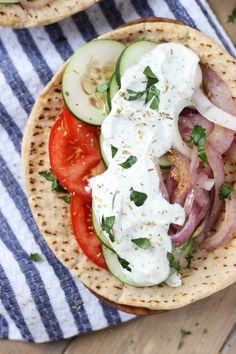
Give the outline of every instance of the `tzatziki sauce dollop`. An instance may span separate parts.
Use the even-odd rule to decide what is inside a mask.
[[[202,79],[198,56],[191,50],[180,44],[174,43],[159,44],[141,58],[137,65],[127,69],[121,78],[121,87],[112,100],[112,109],[104,121],[101,128],[103,153],[108,163],[108,168],[104,173],[91,179],[90,184],[92,189],[93,211],[97,221],[101,224],[106,218],[113,216],[112,234],[113,240],[105,230],[104,235],[114,252],[128,263],[128,269],[124,267],[122,271],[127,280],[141,286],[152,286],[166,281],[169,286],[179,286],[181,282],[180,277],[175,273],[170,276],[170,267],[167,254],[172,252],[172,244],[168,231],[170,224],[184,225],[185,217],[184,209],[178,204],[170,204],[161,193],[160,185],[159,158],[173,148],[189,157],[189,149],[181,138],[178,127],[178,118],[181,111],[186,107],[192,106],[192,98],[195,91],[200,87]],[[159,103],[156,109],[150,108],[150,102],[145,105],[145,95],[135,100],[128,100],[130,90],[137,92],[144,91],[147,84],[147,77],[143,72],[148,66],[158,79],[155,86],[159,91]],[[140,247],[133,241],[140,238],[149,240],[146,248]],[[133,162],[127,164],[127,160]]]

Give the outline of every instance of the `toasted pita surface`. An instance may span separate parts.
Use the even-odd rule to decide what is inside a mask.
[[[143,307],[153,310],[168,310],[184,306],[214,293],[226,287],[236,281],[236,239],[234,238],[224,247],[222,247],[211,253],[197,249],[193,254],[192,269],[182,271],[183,285],[177,288],[171,288],[163,284],[151,287],[137,288],[126,285],[120,282],[109,272],[97,267],[87,259],[77,244],[71,230],[70,222],[69,207],[62,199],[60,195],[54,194],[50,191],[50,184],[37,174],[43,170],[49,170],[48,141],[50,129],[63,107],[63,102],[61,94],[61,82],[64,66],[43,91],[34,106],[26,128],[22,149],[25,184],[30,206],[38,227],[49,246],[61,262],[68,268],[89,288],[98,295],[118,304]],[[158,42],[163,41],[172,41],[184,44],[196,52],[200,58],[202,63],[209,65],[220,75],[227,84],[236,103],[236,61],[218,44],[210,38],[194,29],[184,25],[164,22],[142,22],[132,24],[127,27],[120,28],[101,37],[117,40],[126,43],[141,39],[147,39]],[[225,157],[224,161],[227,181],[236,181],[236,164]],[[215,229],[217,230],[224,217],[223,210]]]
[[[7,26],[15,28],[23,28],[40,26],[47,25],[52,23],[57,22],[67,17],[72,15],[77,12],[84,10],[100,0],[53,0],[50,4],[43,7],[39,9],[24,9],[21,5],[17,4],[0,4],[0,26]]]

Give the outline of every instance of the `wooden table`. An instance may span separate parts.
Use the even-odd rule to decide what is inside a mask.
[[[111,328],[78,337],[47,344],[29,344],[17,342],[1,341],[0,354],[102,354],[173,354],[177,353],[184,354],[236,354],[236,284],[218,293],[211,297],[176,311],[163,313],[162,314],[138,318],[127,323]],[[227,16],[236,4],[236,0],[209,0],[209,2],[224,27],[236,44],[236,24],[227,24]],[[181,333],[181,328],[192,332],[192,334],[185,337],[182,348],[178,350]]]

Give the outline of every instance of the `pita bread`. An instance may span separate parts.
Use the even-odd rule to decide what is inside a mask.
[[[25,9],[19,4],[0,4],[0,26],[7,26],[15,28],[23,28],[41,26],[46,25],[57,22],[80,11],[82,11],[100,0],[53,0],[50,4],[43,7],[39,9]]]
[[[211,253],[201,250],[196,250],[193,255],[193,269],[182,271],[183,286],[176,288],[171,288],[163,284],[151,287],[137,288],[120,283],[111,273],[97,267],[87,259],[77,244],[71,230],[70,223],[69,206],[62,200],[60,195],[51,193],[49,183],[39,176],[38,172],[50,169],[48,153],[48,140],[50,129],[63,107],[63,102],[61,94],[61,81],[65,65],[41,93],[31,113],[25,132],[22,150],[25,184],[30,207],[39,229],[49,246],[61,262],[68,268],[89,288],[98,295],[113,303],[146,308],[152,310],[168,310],[178,308],[196,301],[212,294],[232,284],[236,279],[236,239],[234,238],[225,246]],[[150,22],[144,21],[120,28],[100,37],[112,39],[127,43],[141,39],[148,39],[154,41],[172,41],[184,44],[196,52],[200,58],[201,62],[210,66],[220,75],[227,84],[236,103],[236,61],[222,47],[209,37],[188,26],[175,23],[164,22],[165,20],[154,21]],[[227,181],[236,180],[236,165],[226,157],[224,161]],[[218,223],[214,228],[218,228],[224,216],[223,210]]]

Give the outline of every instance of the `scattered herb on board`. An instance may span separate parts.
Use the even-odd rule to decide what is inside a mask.
[[[229,199],[231,199],[232,187],[229,185],[225,183],[223,183],[219,189],[218,196],[220,200]]]
[[[226,22],[229,22],[234,23],[236,19],[236,6],[235,6],[232,11],[230,15],[228,17],[228,21]]]
[[[185,337],[192,334],[192,332],[190,331],[186,331],[188,330],[181,329],[181,336],[178,346],[178,350],[179,350],[183,347],[184,341],[184,337]]]
[[[151,244],[150,239],[146,238],[135,238],[137,239],[132,239],[131,241],[140,248],[145,249],[143,250],[150,248]]]
[[[131,268],[129,266],[129,262],[126,260],[122,258],[117,255],[118,260],[122,267],[130,272],[131,272]]]
[[[205,150],[205,149],[206,129],[204,128],[200,125],[195,125],[192,131],[191,136],[191,141],[197,146],[198,152],[198,157],[201,159],[205,166],[209,165],[208,164],[208,159]]]
[[[133,166],[137,161],[137,157],[136,157],[132,155],[130,155],[127,159],[127,160],[120,164],[119,165],[124,168],[127,169]]]
[[[104,231],[108,234],[111,241],[114,242],[114,237],[111,231],[112,231],[113,226],[115,222],[115,216],[111,216],[107,217],[102,216],[101,225],[102,230]]]
[[[38,253],[31,253],[29,257],[30,260],[34,262],[39,262],[43,259],[42,258]]]
[[[134,204],[138,207],[142,206],[147,198],[147,194],[144,194],[146,193],[136,191],[132,188],[129,190],[131,191],[130,196],[130,200],[134,202]]]

